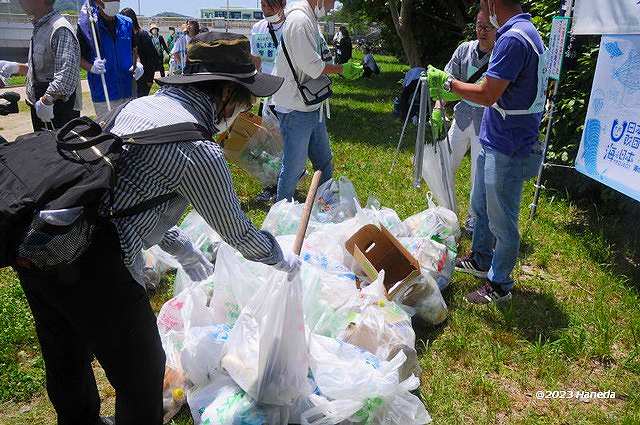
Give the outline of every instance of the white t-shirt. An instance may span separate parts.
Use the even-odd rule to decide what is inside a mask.
[[[252,28],[250,37],[251,53],[253,55],[261,58],[262,73],[272,74],[278,50],[274,43],[268,28],[268,21],[264,19],[255,24]],[[283,23],[273,25],[278,43],[280,39],[282,32]]]

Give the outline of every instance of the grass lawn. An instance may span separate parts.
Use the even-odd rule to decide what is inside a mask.
[[[450,309],[449,321],[434,329],[416,324],[417,342],[422,370],[420,394],[436,424],[557,424],[640,424],[640,283],[638,269],[620,268],[617,258],[637,258],[638,245],[624,250],[607,236],[620,224],[604,217],[597,226],[592,223],[590,210],[578,208],[559,191],[551,189],[544,193],[537,220],[528,221],[528,205],[533,193],[532,182],[526,185],[521,211],[522,251],[515,275],[518,282],[512,302],[502,308],[469,306],[463,299],[463,295],[481,282],[473,278],[454,273],[452,285],[444,294]],[[346,175],[353,181],[363,203],[369,195],[376,195],[384,205],[395,209],[404,218],[426,207],[426,189],[415,190],[411,185],[411,161],[414,132],[410,133],[395,171],[388,175],[401,124],[391,116],[391,100],[396,95],[405,67],[390,57],[379,57],[383,75],[373,80],[349,83],[336,79],[329,130],[333,144],[336,175]],[[55,418],[44,392],[44,372],[29,310],[17,281],[10,270],[0,270],[0,424],[54,424]],[[236,189],[252,219],[259,224],[266,214],[250,201],[261,190],[256,182],[234,169]],[[582,401],[571,399],[537,399],[536,392],[545,390],[582,391],[615,391],[615,399]],[[457,177],[457,190],[463,213],[468,206],[470,162],[466,158]],[[107,385],[101,370],[96,368],[107,412],[113,408],[113,390]],[[192,423],[184,410],[173,423],[183,425]],[[169,291],[153,298],[157,309],[169,295]],[[468,248],[468,241],[463,241],[462,253]]]

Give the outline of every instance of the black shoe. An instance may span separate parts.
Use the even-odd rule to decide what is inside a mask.
[[[273,186],[269,187],[265,187],[262,192],[255,197],[255,202],[262,203],[270,203],[274,202],[276,197],[277,191],[277,187]]]
[[[100,417],[100,421],[99,424],[104,425],[115,425],[115,418],[114,416],[111,416],[107,417]]]
[[[488,274],[488,270],[482,270],[474,259],[472,254],[467,256],[460,259],[456,260],[456,265],[455,269],[458,271],[469,274],[482,279],[486,279]]]
[[[467,294],[464,298],[470,303],[483,305],[494,303],[502,303],[512,299],[512,295],[510,291],[508,292],[502,291],[489,282],[472,292]]]

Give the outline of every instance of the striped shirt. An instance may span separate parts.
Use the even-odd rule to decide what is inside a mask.
[[[241,252],[247,259],[273,265],[282,260],[280,247],[271,234],[256,229],[244,213],[233,188],[231,176],[221,148],[212,141],[178,142],[159,145],[131,146],[120,156],[118,178],[114,193],[114,211],[119,211],[139,204],[144,201],[170,193],[178,195],[173,200],[138,215],[113,220],[119,234],[125,264],[131,270],[134,277],[141,283],[143,263],[141,250],[157,244],[168,253],[175,255],[190,241],[185,234],[175,226],[190,203],[204,219],[227,243]],[[210,95],[192,86],[164,86],[154,95],[133,100],[119,113],[110,131],[120,136],[177,123],[194,122],[207,127],[213,134],[217,133],[214,125],[215,103]],[[109,205],[105,199],[104,208]]]

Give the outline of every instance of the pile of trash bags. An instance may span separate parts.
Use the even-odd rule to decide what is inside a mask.
[[[190,212],[181,226],[197,246],[210,256],[215,265],[214,275],[202,282],[192,282],[175,260],[155,247],[147,252],[149,266],[157,275],[176,267],[175,296],[162,307],[157,320],[167,360],[165,378],[165,420],[169,421],[187,402],[195,424],[211,425],[234,424],[302,424],[319,425],[356,423],[409,425],[430,423],[431,419],[420,399],[411,393],[421,384],[411,317],[415,315],[434,326],[446,320],[447,308],[440,291],[448,284],[454,264],[459,226],[454,212],[430,204],[428,209],[402,221],[392,209],[382,207],[372,197],[362,208],[348,178],[327,181],[319,190],[301,254],[302,264],[295,278],[266,265],[246,260],[234,249],[223,242],[196,212]],[[421,274],[392,299],[388,299],[382,270],[374,281],[368,279],[356,261],[345,249],[345,243],[358,229],[371,224],[387,228],[420,263]],[[275,235],[284,250],[291,250],[302,214],[303,204],[282,201],[272,206],[262,227]]]

